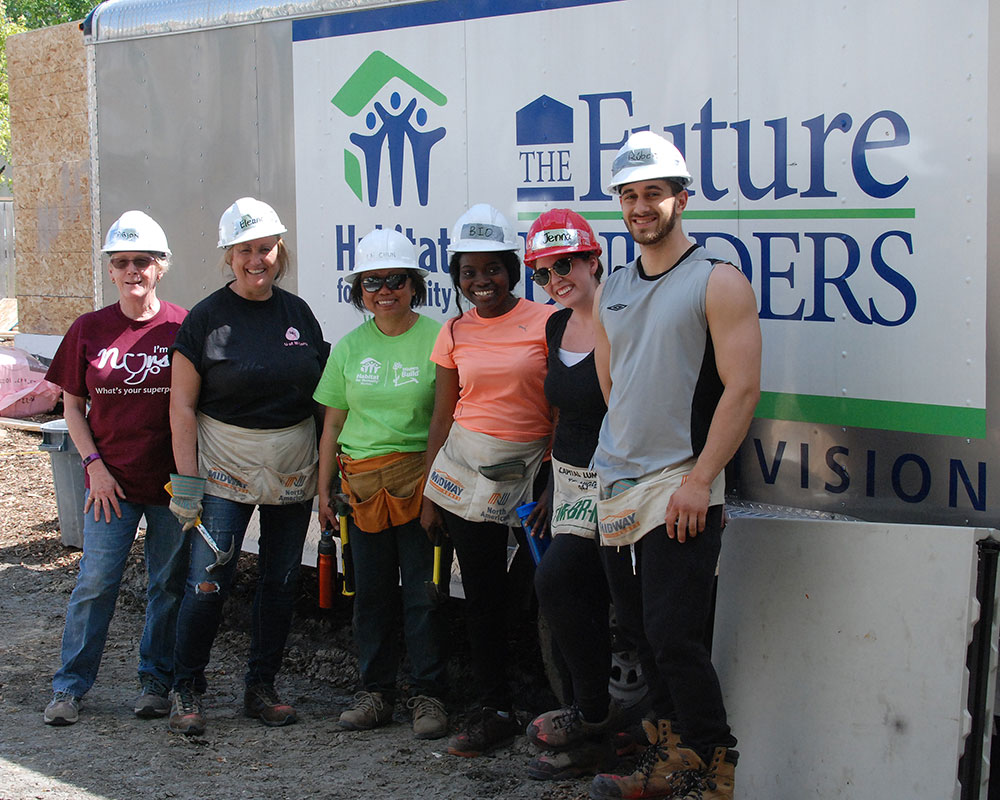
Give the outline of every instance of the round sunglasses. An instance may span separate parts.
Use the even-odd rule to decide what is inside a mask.
[[[392,274],[386,277],[372,276],[365,276],[361,278],[362,288],[369,293],[376,293],[384,286],[393,291],[401,289],[404,287],[409,277],[405,272],[401,274]]]
[[[532,281],[541,286],[545,286],[549,283],[552,270],[558,275],[564,277],[568,275],[572,269],[573,263],[573,257],[565,257],[554,262],[551,268],[544,268],[536,269],[531,276]]]

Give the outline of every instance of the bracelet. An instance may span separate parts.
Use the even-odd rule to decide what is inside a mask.
[[[83,469],[87,469],[88,465],[97,460],[102,460],[102,457],[99,453],[95,452],[82,459],[82,463]]]

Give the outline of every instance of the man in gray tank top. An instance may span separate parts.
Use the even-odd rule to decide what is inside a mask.
[[[647,676],[657,723],[644,722],[651,748],[632,775],[597,775],[591,787],[592,798],[695,798],[732,800],[736,754],[719,683],[704,640],[723,525],[723,469],[744,439],[759,397],[761,340],[755,295],[745,276],[732,265],[713,258],[686,238],[681,225],[691,177],[677,148],[651,131],[631,134],[614,161],[610,191],[619,195],[624,221],[640,250],[640,258],[610,275],[595,298],[597,371],[608,406],[594,461],[605,498],[658,479],[670,488],[648,493],[636,517],[648,520],[631,546],[642,589],[642,609],[638,609],[611,585],[618,615],[633,615],[625,627],[643,630],[655,660],[655,673]]]

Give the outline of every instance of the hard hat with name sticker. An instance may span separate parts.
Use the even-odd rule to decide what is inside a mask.
[[[556,208],[542,213],[532,224],[528,232],[524,261],[530,268],[537,258],[575,253],[592,252],[597,256],[601,255],[602,249],[591,227],[581,215],[569,209]]]
[[[375,229],[363,237],[357,245],[354,270],[344,277],[348,285],[353,285],[355,279],[359,274],[370,271],[389,269],[404,269],[413,270],[425,277],[429,271],[418,266],[418,255],[416,246],[404,235],[394,229]]]
[[[620,187],[631,182],[660,179],[670,179],[685,188],[693,181],[684,159],[677,147],[662,137],[649,131],[640,131],[630,135],[615,157],[612,167],[612,178],[606,190],[614,194],[620,193]]]
[[[472,207],[459,218],[452,229],[451,240],[447,249],[449,254],[475,252],[518,251],[520,244],[509,223],[502,213],[488,204],[478,204]]]
[[[222,215],[219,224],[218,248],[226,248],[241,242],[283,234],[287,230],[272,207],[262,201],[249,197],[237,199]]]
[[[108,230],[102,251],[108,253],[134,251],[138,252],[161,253],[169,256],[170,252],[163,229],[149,216],[140,210],[130,210],[121,215]]]

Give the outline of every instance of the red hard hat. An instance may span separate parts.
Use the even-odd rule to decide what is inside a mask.
[[[542,213],[532,224],[528,232],[524,261],[530,268],[536,259],[545,256],[553,256],[581,252],[593,252],[600,257],[602,248],[589,224],[581,215],[569,209],[556,208]]]

